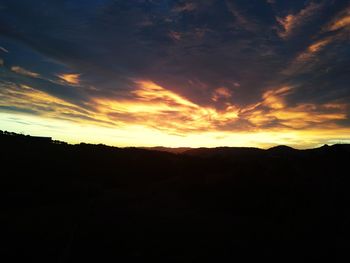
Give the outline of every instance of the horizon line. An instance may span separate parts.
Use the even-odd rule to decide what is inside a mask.
[[[220,146],[208,147],[204,146],[196,147],[185,146],[171,147],[159,145],[155,146],[119,146],[102,143],[91,143],[82,141],[78,143],[72,143],[64,141],[58,140],[50,136],[43,136],[26,134],[22,133],[18,133],[5,130],[0,130],[0,135],[21,136],[37,138],[45,138],[49,139],[53,142],[57,142],[69,145],[79,145],[84,144],[89,145],[104,146],[116,148],[125,149],[131,148],[157,150],[154,148],[175,149],[180,149],[184,148],[189,149],[207,149],[230,148],[249,148],[254,149],[267,150],[272,149],[278,147],[287,147],[296,150],[309,150],[316,149],[327,146],[329,147],[337,145],[350,145],[349,143],[344,143],[340,141],[340,142],[332,144],[323,144],[319,146],[315,147],[305,148],[300,148],[294,147],[284,144],[276,144],[268,148],[265,148],[253,146],[230,146],[224,145]]]

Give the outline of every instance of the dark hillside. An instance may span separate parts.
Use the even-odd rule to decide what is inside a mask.
[[[106,260],[126,262],[144,262],[148,260],[168,262],[244,262],[267,259],[282,262],[308,262],[321,259],[337,262],[347,255],[350,192],[348,171],[350,156],[350,145],[336,145],[301,151],[284,147],[265,150],[246,148],[192,149],[180,154],[133,148],[121,148],[87,144],[71,145],[44,138],[2,133],[0,137],[1,167],[0,185],[2,205],[1,214],[1,238],[4,242],[0,252],[12,260],[19,259],[53,262],[110,262]]]

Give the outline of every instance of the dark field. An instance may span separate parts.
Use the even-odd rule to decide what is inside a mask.
[[[36,262],[159,262],[247,262],[265,260],[280,262],[314,262],[322,259],[328,262],[347,262],[348,251],[349,209],[349,175],[350,145],[325,146],[317,149],[299,150],[281,146],[266,150],[246,148],[185,149],[181,154],[134,148],[123,149],[101,145],[72,145],[20,135],[6,133],[0,135],[1,163],[1,240],[1,257],[10,259],[1,262],[14,262],[18,259]]]

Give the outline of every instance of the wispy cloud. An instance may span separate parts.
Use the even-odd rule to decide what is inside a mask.
[[[180,4],[178,5],[173,8],[173,11],[176,12],[189,12],[194,11],[197,7],[197,5],[195,3],[191,2],[186,2],[182,4]]]
[[[295,31],[300,29],[310,20],[318,13],[323,6],[322,2],[320,3],[311,2],[310,4],[296,13],[289,14],[283,17],[278,17],[276,18],[279,23],[282,27],[278,32],[279,36],[282,38],[287,39],[293,35]]]
[[[340,14],[329,23],[326,28],[327,31],[334,31],[347,28],[350,28],[350,7],[345,10],[340,12]]]
[[[0,51],[7,53],[9,53],[9,51],[5,48],[1,46],[0,47]]]
[[[176,41],[180,41],[182,38],[182,33],[177,31],[170,31],[168,34],[171,39]]]
[[[249,31],[254,31],[258,29],[256,22],[252,19],[246,16],[237,6],[233,1],[226,1],[226,6],[227,4],[228,9],[235,19],[235,22],[234,27],[241,27]]]
[[[293,92],[293,88],[288,86],[266,91],[263,95],[262,101],[247,109],[242,109],[242,115],[250,121],[257,128],[268,127],[271,129],[285,127],[283,128],[296,129],[309,129],[319,125],[322,127],[335,128],[337,127],[336,121],[346,119],[346,115],[347,105],[340,103],[317,104],[307,103],[301,103],[294,105],[288,105],[286,99],[288,95]]]
[[[18,74],[19,74],[30,77],[35,78],[41,77],[40,76],[40,74],[35,72],[33,72],[18,66],[13,66],[12,65],[11,70],[14,72]]]
[[[293,62],[295,66],[295,64],[301,62],[306,62],[318,55],[316,54],[319,52],[323,49],[329,44],[333,41],[333,38],[326,38],[315,42],[308,46],[305,51],[304,51],[297,56],[295,61]]]
[[[93,118],[94,113],[72,103],[51,95],[45,92],[37,90],[27,85],[19,85],[8,83],[1,83],[0,98],[0,106],[4,112],[6,111],[32,114],[48,118],[66,120],[78,123],[83,122],[88,122],[98,124],[103,124],[103,118]]]

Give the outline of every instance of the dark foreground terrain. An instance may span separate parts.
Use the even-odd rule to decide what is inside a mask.
[[[1,195],[1,256],[2,262],[15,262],[19,259],[26,260],[18,262],[230,262],[259,262],[266,259],[277,262],[315,262],[321,259],[331,262],[348,262],[349,245],[348,241],[350,196],[349,179],[350,145],[326,146],[316,149],[302,151],[282,146],[266,150],[248,148],[189,149],[180,154],[132,148],[123,149],[99,145],[70,145],[45,139],[7,133],[0,133],[1,165],[0,189]]]

